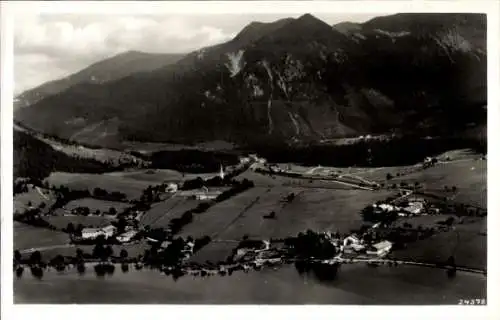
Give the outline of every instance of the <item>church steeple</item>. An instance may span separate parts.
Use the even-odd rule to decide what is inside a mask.
[[[220,172],[219,175],[222,180],[224,179],[224,172],[222,164],[221,164],[220,168]]]

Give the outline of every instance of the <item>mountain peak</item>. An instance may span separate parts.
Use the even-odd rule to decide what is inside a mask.
[[[305,13],[307,14],[304,14],[298,18],[296,19],[299,20],[320,20],[316,18],[316,17],[309,13]]]
[[[242,41],[247,43],[250,42],[255,41],[266,35],[275,31],[289,23],[295,20],[292,18],[285,18],[272,22],[268,23],[253,21],[241,30],[238,35],[233,39],[237,41]]]
[[[321,29],[319,30],[326,29],[331,29],[331,26],[325,22],[318,18],[308,13],[307,13],[294,20],[293,23],[296,26],[300,26],[301,28],[314,29]]]

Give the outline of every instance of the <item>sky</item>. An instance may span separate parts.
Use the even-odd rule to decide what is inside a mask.
[[[139,15],[53,14],[31,14],[16,17],[14,31],[14,82],[16,95],[48,81],[59,79],[81,70],[91,64],[125,51],[132,50],[155,53],[187,53],[200,48],[229,40],[248,24],[253,21],[270,22],[287,17],[297,17],[301,15],[258,14],[192,15]],[[343,21],[362,22],[373,18],[376,14],[315,14],[315,16],[332,25]]]

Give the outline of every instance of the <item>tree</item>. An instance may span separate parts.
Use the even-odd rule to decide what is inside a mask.
[[[120,217],[118,220],[116,227],[117,227],[117,233],[120,234],[124,232],[127,225],[127,222],[124,217]]]
[[[20,262],[22,258],[22,256],[19,250],[15,250],[14,253],[14,259],[16,262]]]
[[[95,258],[100,258],[101,260],[104,256],[104,245],[100,242],[98,242],[94,247],[92,252],[92,256]]]
[[[386,176],[386,180],[390,180],[394,177],[389,173],[387,173]]]
[[[76,233],[75,232],[75,228],[73,224],[74,223],[69,222],[66,228],[66,232],[70,234]]]
[[[120,258],[125,259],[128,257],[128,253],[127,250],[123,249],[120,251]]]
[[[112,247],[108,245],[108,246],[105,247],[104,251],[104,255],[105,259],[107,259],[112,256],[114,252],[113,251]]]
[[[76,258],[79,260],[83,259],[83,257],[84,253],[82,249],[78,248],[77,247],[76,254]]]
[[[38,264],[42,262],[42,256],[40,252],[40,251],[36,250],[38,251],[33,252],[30,257],[30,263],[33,264]]]
[[[109,210],[109,214],[115,216],[117,214],[117,210],[113,207],[112,206]]]
[[[456,192],[457,191],[457,187],[455,186],[452,187],[452,192]]]

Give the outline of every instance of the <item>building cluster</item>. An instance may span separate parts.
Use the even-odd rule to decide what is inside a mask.
[[[106,239],[110,238],[115,235],[117,229],[115,226],[110,225],[100,228],[86,228],[82,229],[81,236],[82,240],[94,240],[100,236],[104,236],[105,240]]]
[[[355,234],[345,237],[340,247],[340,252],[343,254],[365,254],[368,256],[378,257],[382,257],[388,254],[392,248],[392,242],[385,240],[375,243],[367,242],[362,239],[359,239]]]
[[[272,264],[280,262],[283,252],[276,248],[271,248],[270,241],[266,240],[256,240],[254,241],[248,241],[237,249],[232,258],[234,262],[252,263],[256,266],[261,266],[267,263],[272,263]]]
[[[206,187],[201,187],[203,188],[192,190],[188,190],[182,191],[178,194],[181,196],[187,197],[202,201],[203,200],[213,200],[217,198],[223,191],[224,190],[211,190]]]
[[[419,198],[410,198],[403,204],[399,206],[397,205],[386,203],[379,203],[373,204],[374,213],[378,214],[386,212],[396,212],[399,216],[404,217],[409,216],[424,215],[428,214],[432,210],[438,210],[428,206],[427,202],[423,199]]]
[[[126,228],[125,232],[121,234],[117,234],[117,229],[114,225],[109,225],[104,227],[98,228],[86,228],[82,229],[81,236],[81,240],[89,241],[90,240],[95,240],[102,235],[105,239],[109,239],[116,236],[116,240],[122,243],[127,243],[133,240],[133,238],[137,235],[138,231],[129,226]]]

